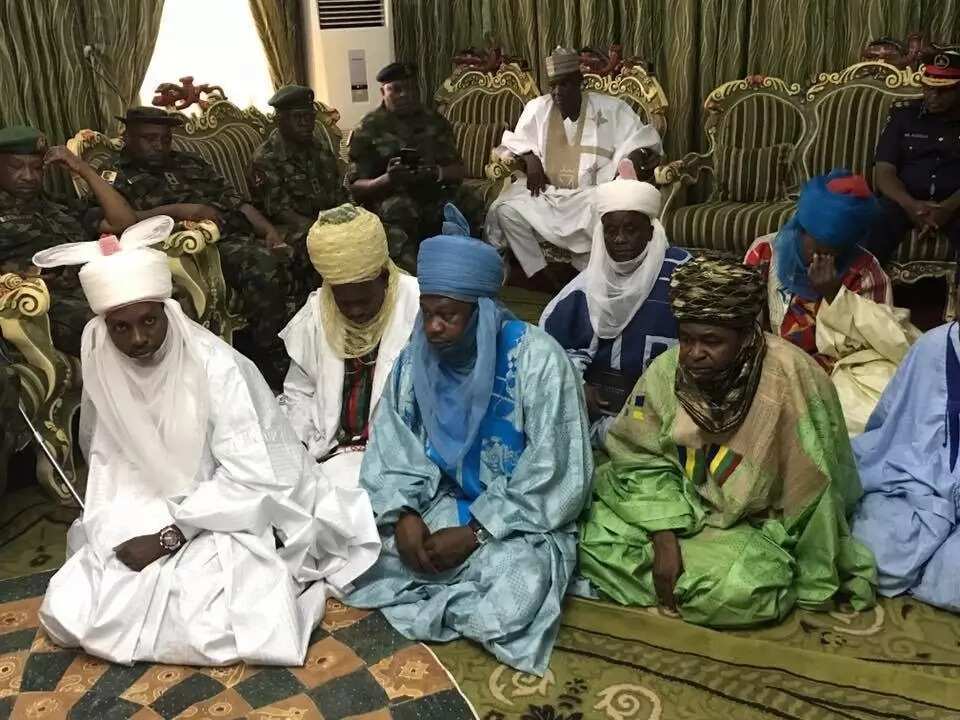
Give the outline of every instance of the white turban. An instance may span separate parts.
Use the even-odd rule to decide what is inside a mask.
[[[94,313],[101,315],[113,309],[145,300],[161,301],[172,296],[172,277],[167,257],[164,253],[148,247],[164,240],[173,228],[174,220],[164,215],[139,222],[127,229],[119,240],[112,235],[97,241],[65,244],[41,251],[34,255],[33,262],[37,267],[53,267],[83,264],[79,277],[82,289]]]
[[[620,177],[612,181],[598,185],[595,191],[595,203],[599,216],[614,211],[634,211],[642,213],[651,219],[659,217],[662,205],[662,198],[659,190],[651,184],[633,179]]]
[[[627,170],[632,176],[633,166],[627,160],[628,168],[621,162],[621,177],[595,187],[594,202],[599,216],[616,211],[633,211],[642,213],[649,218],[653,229],[651,240],[637,258],[624,262],[616,262],[606,253],[602,223],[596,222],[589,263],[584,272],[588,310],[594,331],[601,339],[612,339],[620,335],[649,296],[658,278],[669,245],[663,227],[657,218],[660,214],[662,202],[659,190],[651,184],[623,176]]]

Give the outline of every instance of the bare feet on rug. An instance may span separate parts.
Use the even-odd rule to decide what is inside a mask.
[[[683,571],[683,566],[679,543],[675,533],[668,530],[653,533],[654,558],[652,571],[655,592],[661,605],[675,611],[676,607],[676,600],[674,594],[676,583]]]

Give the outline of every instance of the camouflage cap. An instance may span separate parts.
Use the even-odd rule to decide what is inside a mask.
[[[115,116],[117,120],[129,125],[136,123],[168,125],[182,125],[186,122],[185,118],[181,114],[173,112],[169,112],[161,108],[145,106],[139,106],[128,109],[125,116]]]
[[[47,142],[43,133],[29,126],[18,125],[0,129],[0,154],[39,155],[45,154],[48,148]]]
[[[268,100],[268,104],[278,110],[290,109],[304,107],[313,107],[314,97],[314,92],[311,88],[300,85],[288,85],[281,88]]]
[[[377,82],[384,84],[414,77],[416,75],[417,69],[415,65],[408,63],[393,62],[386,66],[379,71],[376,77]]]

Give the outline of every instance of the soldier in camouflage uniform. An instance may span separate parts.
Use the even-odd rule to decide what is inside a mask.
[[[132,205],[139,219],[161,215],[171,216],[175,221],[213,220],[220,226],[221,238],[217,244],[224,276],[250,326],[251,353],[272,387],[283,380],[284,351],[276,335],[288,317],[286,302],[290,284],[287,269],[290,251],[275,227],[199,155],[172,150],[172,126],[184,123],[183,117],[157,108],[141,107],[129,110],[126,116],[117,118],[125,123],[124,148],[116,162],[114,186]]]
[[[463,178],[463,168],[450,123],[439,114],[422,106],[419,101],[414,68],[409,64],[392,63],[378,73],[377,80],[381,83],[382,105],[365,116],[350,138],[347,182],[356,200],[380,217],[387,232],[390,255],[400,266],[414,272],[420,240],[440,232],[444,204],[454,199],[456,187]]]
[[[249,182],[253,202],[285,236],[287,244],[292,248],[291,278],[294,284],[294,307],[300,308],[316,285],[316,276],[306,251],[306,233],[320,212],[349,201],[334,157],[325,142],[315,136],[317,110],[312,89],[304,86],[290,85],[280,89],[268,102],[276,111],[277,127],[254,153],[249,172]]]
[[[118,233],[136,221],[136,217],[122,196],[97,175],[96,171],[64,147],[48,148],[43,135],[33,128],[16,126],[0,130],[0,267],[4,272],[33,273],[32,256],[38,251],[58,244],[91,240],[108,227]],[[75,270],[44,272],[43,277],[50,291],[52,303],[48,314],[54,346],[62,352],[79,357],[82,330],[92,315],[81,291]],[[59,200],[48,197],[42,189],[43,170],[52,165],[64,167],[87,182],[102,210],[100,214],[92,211],[92,206],[77,200]],[[102,214],[105,220],[101,228],[97,219]]]

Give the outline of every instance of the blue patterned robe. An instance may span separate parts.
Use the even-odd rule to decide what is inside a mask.
[[[409,346],[397,360],[375,417],[359,480],[370,496],[384,543],[378,563],[360,579],[345,602],[356,607],[379,608],[398,631],[411,638],[444,642],[463,636],[481,643],[501,661],[523,671],[543,675],[558,631],[562,600],[576,564],[576,520],[588,499],[593,468],[580,380],[562,348],[542,330],[513,319],[502,324],[498,337],[496,378],[490,403],[475,443],[458,468],[443,467],[426,436],[415,399]],[[459,567],[437,575],[420,575],[407,568],[399,558],[393,534],[394,525],[405,506],[419,512],[431,531],[465,524],[474,516],[493,536]]]

